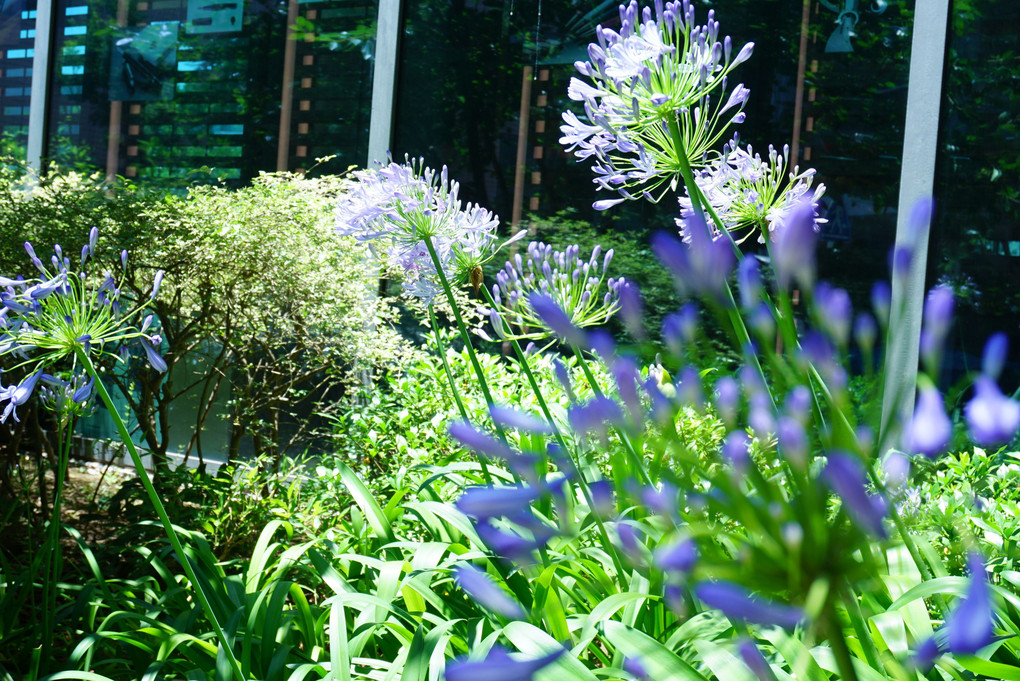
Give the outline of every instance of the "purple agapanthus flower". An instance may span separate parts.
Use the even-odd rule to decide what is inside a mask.
[[[762,159],[751,147],[741,148],[734,140],[725,146],[720,159],[695,174],[695,181],[702,194],[715,211],[725,228],[731,232],[736,242],[740,243],[754,235],[759,243],[765,243],[767,237],[783,227],[793,214],[796,207],[802,202],[811,205],[815,228],[828,221],[818,215],[818,205],[826,187],[820,183],[812,190],[815,169],[802,170],[796,165],[787,174],[787,160],[791,151],[786,146],[781,152],[770,145],[767,159]],[[697,217],[688,192],[679,199],[681,215],[676,222],[686,237],[689,221]]]
[[[140,343],[152,365],[160,371],[167,370],[166,363],[155,350],[161,339],[146,333],[149,321],[140,329],[134,326],[134,320],[145,311],[140,306],[127,315],[121,313],[122,293],[112,275],[107,274],[100,278],[86,272],[87,261],[94,254],[98,231],[94,227],[89,234],[89,241],[81,250],[80,270],[71,269],[72,263],[58,244],[50,260],[52,268],[43,264],[30,243],[25,242],[25,250],[40,276],[32,279],[0,277],[0,285],[5,286],[0,297],[0,357],[15,356],[21,360],[16,366],[28,368],[29,376],[18,385],[0,387],[0,401],[7,402],[0,419],[17,418],[16,407],[25,404],[35,391],[36,383],[53,368],[69,361],[74,367],[70,382],[49,377],[50,387],[46,392],[45,406],[59,410],[78,409],[91,395],[94,381],[85,377],[81,369],[79,353],[83,352],[92,357],[113,356],[129,344]],[[155,290],[163,272],[157,272]]]
[[[1020,426],[1020,402],[1004,395],[990,376],[982,374],[976,379],[974,387],[974,396],[966,405],[964,410],[971,438],[977,444],[983,447],[990,447],[1003,444],[1012,439]]]
[[[942,452],[948,444],[952,435],[952,424],[945,412],[943,400],[937,388],[927,384],[919,389],[914,415],[906,427],[903,439],[903,447],[908,452],[919,453],[931,458]]]
[[[621,308],[621,296],[630,284],[625,279],[606,276],[614,255],[612,248],[604,253],[597,244],[587,258],[580,258],[580,246],[573,244],[560,251],[547,244],[538,241],[529,243],[525,253],[516,255],[496,274],[496,282],[491,288],[493,323],[501,328],[505,322],[507,328],[500,331],[504,337],[538,340],[548,338],[552,332],[568,342],[584,346],[583,335],[574,331],[604,323]],[[540,295],[538,308],[532,304]],[[563,314],[558,313],[551,305],[555,305]],[[627,293],[632,296],[636,291]]]
[[[522,606],[502,589],[486,574],[472,565],[464,563],[454,569],[454,576],[459,586],[475,601],[487,609],[509,619],[525,619],[527,615]]]
[[[444,674],[446,681],[531,681],[536,673],[553,662],[564,653],[563,648],[538,658],[526,659],[511,656],[505,648],[495,645],[481,661],[462,658],[456,659],[447,664]]]
[[[410,293],[430,303],[441,290],[436,264],[426,242],[432,246],[443,272],[457,284],[467,280],[472,270],[488,261],[495,252],[497,218],[487,210],[475,204],[464,205],[459,198],[459,184],[449,179],[445,166],[439,173],[424,165],[423,159],[406,159],[404,164],[390,163],[381,167],[353,172],[347,192],[341,197],[336,210],[336,227],[339,235],[350,236],[362,242],[386,241],[388,261],[404,273],[405,286]]]
[[[984,563],[979,554],[972,551],[968,557],[968,566],[970,573],[970,578],[965,596],[959,606],[946,618],[946,649],[954,654],[973,655],[993,641],[993,613]]]
[[[686,157],[699,166],[732,124],[743,122],[748,90],[741,84],[730,84],[730,71],[750,57],[754,44],[748,43],[735,53],[729,37],[719,37],[719,25],[712,10],[704,26],[695,24],[694,8],[688,1],[656,4],[640,10],[636,0],[620,7],[620,29],[596,28],[597,41],[588,46],[588,61],[575,63],[575,67],[585,79],[573,78],[567,91],[570,98],[583,104],[585,121],[571,111],[563,114],[562,143],[579,158],[592,160],[596,186],[615,197],[595,202],[596,209],[606,209],[626,199],[645,197],[658,200],[679,176],[680,166],[669,126],[678,123]]]
[[[710,608],[718,609],[725,615],[748,623],[792,629],[806,621],[807,615],[802,608],[778,603],[755,596],[743,587],[729,582],[720,581],[716,582],[703,582],[694,587],[694,594]]]
[[[888,535],[883,522],[888,510],[888,504],[884,498],[876,494],[869,493],[867,489],[867,478],[863,466],[852,455],[844,453],[831,453],[827,456],[828,462],[822,474],[826,484],[840,497],[844,507],[856,524],[870,534],[883,539]]]
[[[17,407],[25,404],[31,396],[40,378],[43,374],[41,368],[26,378],[20,383],[4,387],[0,383],[0,403],[6,400],[7,404],[0,416],[0,423],[4,423],[8,418],[13,416],[15,421],[20,421],[16,412]]]

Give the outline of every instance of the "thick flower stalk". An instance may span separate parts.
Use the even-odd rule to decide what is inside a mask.
[[[628,284],[624,278],[607,277],[607,269],[613,257],[612,248],[602,256],[600,247],[596,245],[588,259],[580,259],[580,247],[575,244],[560,252],[541,242],[530,242],[525,255],[517,254],[496,276],[497,281],[491,288],[493,307],[488,310],[488,315],[497,335],[501,338],[539,340],[547,338],[556,331],[545,318],[533,309],[531,299],[534,294],[548,296],[566,316],[570,323],[578,329],[605,323],[620,307],[620,294]],[[509,335],[503,321],[512,329]]]
[[[802,204],[810,204],[814,212],[815,229],[827,220],[818,216],[818,203],[825,190],[823,183],[812,188],[815,170],[811,168],[801,171],[797,165],[787,172],[790,152],[787,145],[781,152],[770,145],[766,159],[755,153],[750,145],[745,148],[739,147],[735,140],[724,147],[722,156],[710,165],[695,174],[695,181],[704,199],[713,210],[724,228],[730,231],[736,243],[741,243],[751,236],[756,236],[759,243],[765,243],[767,234],[770,239],[788,223],[796,208]],[[680,198],[681,217],[676,220],[686,242],[689,222],[698,215],[688,192]],[[717,225],[712,225],[715,236],[719,234]]]
[[[754,44],[748,43],[735,53],[729,36],[719,37],[719,24],[710,10],[705,25],[696,25],[694,8],[689,1],[656,3],[639,11],[636,0],[620,7],[620,32],[598,26],[597,41],[588,46],[589,61],[575,63],[577,70],[591,82],[572,78],[568,92],[572,100],[583,102],[587,123],[570,111],[564,113],[561,142],[580,159],[592,158],[596,186],[619,196],[595,202],[595,207],[602,210],[622,201],[642,197],[657,201],[668,191],[676,190],[681,173],[688,163],[701,166],[711,161],[714,146],[725,136],[730,125],[744,121],[743,107],[750,91],[741,84],[730,84],[729,75],[733,68],[750,57]]]
[[[140,346],[155,370],[166,371],[166,363],[157,353],[161,337],[150,332],[151,314],[135,326],[144,309],[143,305],[123,310],[120,290],[112,274],[105,271],[100,277],[85,271],[89,260],[94,254],[98,230],[93,228],[87,245],[83,247],[77,269],[57,244],[48,266],[39,259],[30,243],[25,244],[26,251],[40,276],[29,279],[0,277],[0,285],[5,287],[0,293],[0,356],[18,358],[11,368],[27,368],[29,375],[19,384],[0,388],[0,423],[12,418],[18,421],[17,408],[28,401],[40,381],[57,389],[61,398],[47,400],[48,405],[77,410],[91,397],[94,381],[86,379],[77,353],[83,352],[96,359],[105,356],[116,356],[133,346]],[[157,273],[150,297],[156,296],[163,273]],[[70,380],[62,380],[50,374],[69,370]]]
[[[487,210],[475,204],[464,205],[458,197],[460,184],[449,179],[446,167],[438,172],[424,165],[422,158],[354,172],[347,192],[337,205],[336,224],[338,233],[371,244],[379,240],[387,243],[386,260],[403,273],[405,290],[429,303],[444,290],[434,261],[425,242],[430,241],[445,275],[456,285],[467,281],[471,274],[494,255],[498,218]]]

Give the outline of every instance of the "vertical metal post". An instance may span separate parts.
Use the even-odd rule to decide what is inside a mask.
[[[293,109],[293,96],[297,38],[294,29],[298,15],[298,0],[289,0],[285,39],[283,73],[283,78],[281,92],[281,112],[279,130],[276,168],[278,172],[288,171],[288,165]]]
[[[46,140],[49,115],[52,48],[55,24],[54,0],[38,0],[37,4],[33,56],[27,143],[26,148],[28,165],[40,174],[43,169],[43,159],[46,154]]]
[[[371,115],[366,166],[371,165],[373,161],[385,162],[388,154],[391,149],[399,40],[401,28],[401,12],[402,0],[379,0],[375,56],[373,72]]]
[[[110,101],[109,127],[106,166],[106,181],[111,184],[116,178],[119,161],[120,143],[121,139],[120,134],[122,122],[124,101]],[[118,27],[127,27],[128,11],[128,0],[118,0],[116,22]]]
[[[533,74],[533,66],[525,65],[523,69],[516,159],[510,235],[519,232],[519,227],[522,214],[524,190],[524,182],[526,166],[526,156],[530,124],[531,93]],[[511,247],[511,254],[516,253],[517,243],[515,242]]]
[[[921,320],[924,303],[929,224],[918,225],[910,224],[914,206],[919,201],[930,199],[933,193],[934,175],[950,0],[925,0],[916,4],[913,26],[895,247],[908,248],[913,253],[908,270],[893,272],[890,328],[887,347],[880,442],[895,446],[896,427],[912,415],[916,385]]]
[[[799,50],[793,119],[793,127],[788,164],[795,165],[799,162],[800,144],[803,110],[804,88],[806,73],[808,39],[811,4],[811,0],[803,0],[802,8],[801,29],[799,43]]]

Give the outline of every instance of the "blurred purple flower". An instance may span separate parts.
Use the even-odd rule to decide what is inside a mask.
[[[472,599],[480,604],[485,608],[509,619],[525,619],[527,616],[522,606],[502,589],[484,572],[467,563],[463,563],[454,569],[453,573],[458,584]]]
[[[724,458],[730,462],[738,473],[745,474],[751,464],[749,449],[750,442],[746,434],[742,431],[731,431],[724,440],[722,447],[722,453]]]
[[[905,428],[903,439],[903,447],[908,452],[919,453],[931,458],[942,452],[948,444],[952,435],[952,424],[945,412],[943,399],[935,386],[927,385],[919,389],[916,408],[912,418]]]
[[[786,461],[798,468],[802,469],[808,461],[809,445],[805,430],[800,421],[789,416],[782,416],[777,423],[777,436],[780,452]]]
[[[613,484],[606,480],[598,480],[588,484],[592,500],[592,511],[601,519],[608,519],[613,513],[615,509],[614,490]]]
[[[719,581],[717,582],[703,582],[694,587],[694,595],[709,607],[720,610],[726,616],[749,623],[767,626],[777,626],[787,629],[793,629],[808,619],[802,608],[778,603],[754,596],[745,588],[730,582]]]
[[[494,421],[504,426],[534,433],[552,433],[553,429],[548,423],[530,414],[504,406],[498,405],[490,405],[490,414]]]
[[[453,422],[448,427],[449,433],[452,437],[466,447],[491,458],[509,459],[514,456],[514,452],[505,444],[478,430],[466,422]]]
[[[954,294],[952,288],[948,286],[936,286],[929,291],[925,301],[923,315],[923,323],[920,342],[920,353],[932,373],[937,366],[952,322],[954,303]]]
[[[683,348],[694,341],[696,337],[699,316],[697,306],[692,303],[687,303],[678,312],[667,315],[663,321],[662,334],[667,346],[674,357],[681,357],[683,353]]]
[[[746,311],[753,309],[761,301],[762,289],[762,282],[759,262],[757,258],[747,254],[739,262],[737,272],[738,287],[742,308]]]
[[[587,341],[584,332],[574,325],[569,317],[551,296],[541,293],[532,293],[528,300],[531,307],[545,325],[564,342],[579,347],[586,347]]]
[[[740,641],[737,646],[737,650],[742,660],[752,672],[759,681],[775,681],[776,677],[768,662],[758,647],[752,640],[745,638]]]
[[[532,554],[538,547],[543,545],[554,535],[551,528],[539,527],[533,528],[533,538],[529,539],[512,530],[506,529],[498,529],[487,520],[476,524],[476,530],[479,536],[492,551],[496,555],[518,563],[531,563]]]
[[[984,348],[982,360],[982,373],[991,378],[997,380],[1005,364],[1008,354],[1008,336],[1002,332],[998,332],[989,337]]]
[[[820,282],[816,287],[814,293],[814,309],[822,326],[839,347],[845,348],[849,342],[852,314],[852,305],[849,295],[846,290],[833,287],[825,282]]]
[[[539,492],[535,487],[515,485],[499,487],[490,486],[478,487],[471,487],[465,491],[455,504],[456,508],[466,515],[473,516],[481,520],[504,516],[513,517],[528,509],[531,502],[539,497]]]
[[[624,671],[640,681],[644,681],[651,678],[644,666],[638,658],[630,657],[625,657],[622,666]]]
[[[972,441],[983,447],[990,447],[1009,442],[1020,427],[1020,403],[1013,399],[1004,395],[991,377],[983,374],[976,379],[974,386],[974,396],[965,406],[965,414]]]
[[[607,436],[608,428],[613,425],[623,425],[623,413],[618,403],[606,396],[593,398],[590,402],[579,405],[574,405],[568,409],[568,418],[574,431],[579,434],[590,432],[596,432],[603,438]]]
[[[871,293],[871,300],[872,308],[878,321],[883,328],[888,325],[891,305],[891,289],[888,282],[884,281],[879,281],[873,285]]]
[[[654,562],[662,571],[688,573],[693,569],[697,562],[699,555],[695,542],[689,538],[658,547],[654,553]]]
[[[823,471],[822,476],[828,486],[839,496],[852,519],[868,533],[884,539],[887,535],[883,522],[889,506],[883,496],[868,494],[866,473],[859,461],[849,454],[833,452],[827,455],[828,463]]]
[[[472,660],[464,658],[455,659],[447,664],[444,674],[446,681],[531,681],[536,673],[553,662],[566,651],[562,649],[536,659],[524,659],[511,657],[507,650],[497,645],[491,649],[483,660]]]
[[[779,287],[785,290],[795,283],[809,291],[813,286],[815,277],[815,255],[818,236],[816,230],[813,207],[807,202],[800,202],[791,212],[783,227],[774,231],[772,252],[774,269]]]
[[[715,383],[715,399],[714,403],[721,419],[728,427],[732,428],[735,424],[740,402],[740,390],[739,385],[735,379],[731,376],[723,376]]]
[[[947,616],[945,625],[946,633],[946,641],[945,646],[947,651],[959,655],[973,655],[993,641],[993,612],[984,564],[980,555],[974,551],[968,554],[968,566],[970,573],[970,579],[964,598],[954,611]]]

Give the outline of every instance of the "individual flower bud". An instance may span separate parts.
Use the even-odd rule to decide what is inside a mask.
[[[913,416],[905,429],[903,441],[904,449],[909,452],[919,453],[931,458],[942,452],[948,444],[952,435],[952,424],[945,412],[943,400],[937,389],[930,384],[919,388],[916,408]]]
[[[157,297],[159,290],[161,284],[164,276],[163,270],[158,270],[154,278],[152,291],[150,295],[150,299],[154,299]]]
[[[723,422],[730,428],[734,427],[739,407],[740,397],[740,390],[739,385],[733,377],[729,376],[723,376],[716,382],[715,389],[715,405],[719,415]]]
[[[598,480],[589,484],[589,488],[592,504],[592,511],[598,517],[603,520],[610,518],[613,514],[615,509],[614,492],[613,486],[608,480]]]
[[[773,266],[780,289],[788,289],[795,282],[808,291],[813,287],[815,275],[815,255],[817,240],[814,218],[814,209],[810,201],[802,201],[792,209],[784,225],[774,233],[773,258]]]
[[[777,437],[781,455],[795,468],[803,470],[808,461],[809,451],[809,444],[807,435],[802,424],[797,420],[788,416],[784,416],[777,421]]]
[[[1020,427],[1020,403],[1004,395],[991,377],[986,375],[980,375],[976,380],[974,386],[974,396],[966,405],[964,410],[971,438],[977,444],[983,447],[993,447],[1010,441]]]
[[[688,538],[677,541],[658,547],[654,553],[654,562],[662,571],[688,573],[693,569],[699,556],[697,546],[694,541]]]
[[[632,337],[639,340],[646,338],[643,321],[643,305],[639,288],[635,283],[629,281],[619,288],[619,295],[620,313],[626,326]]]
[[[968,556],[968,566],[970,574],[967,590],[962,601],[947,617],[945,625],[946,637],[945,647],[947,651],[957,655],[975,655],[983,648],[991,644],[994,640],[993,621],[995,616],[990,597],[990,591],[987,581],[986,570],[980,555],[972,551]]]
[[[830,453],[822,476],[826,483],[840,498],[849,515],[857,525],[870,534],[884,539],[887,535],[883,522],[889,506],[882,496],[869,494],[867,490],[867,478],[862,465],[851,454],[837,453]]]
[[[737,278],[742,308],[746,311],[753,309],[761,301],[762,287],[760,268],[757,258],[751,255],[742,257],[737,270]]]
[[[888,325],[891,305],[891,290],[887,281],[879,281],[874,284],[871,293],[871,300],[872,308],[880,325],[884,328]]]
[[[921,339],[921,353],[930,372],[936,367],[952,322],[952,316],[954,304],[954,295],[952,289],[947,286],[937,286],[930,290],[924,305],[923,323]]]
[[[856,315],[854,326],[854,338],[857,344],[866,352],[870,353],[873,349],[877,340],[878,328],[873,316],[868,313],[864,312]]]
[[[982,362],[982,373],[994,380],[998,379],[1005,364],[1008,353],[1008,337],[1005,333],[999,332],[990,336],[986,342],[983,353]]]
[[[787,414],[806,426],[810,419],[813,399],[810,389],[803,385],[796,385],[791,390],[786,397],[784,408]]]
[[[120,256],[121,263],[122,265],[122,269],[126,271],[128,258],[128,254],[127,250],[122,250]]]
[[[142,339],[141,345],[147,357],[149,363],[153,369],[160,373],[166,372],[168,368],[166,362],[158,353],[156,349],[148,342]]]
[[[743,638],[736,648],[741,659],[759,681],[775,681],[776,677],[768,662],[756,645],[751,639]]]
[[[749,441],[746,433],[739,431],[733,431],[728,434],[723,443],[722,448],[722,456],[731,463],[736,471],[741,474],[745,474],[750,466],[751,462],[749,451]]]
[[[565,648],[559,648],[550,654],[534,659],[523,659],[511,657],[503,647],[494,645],[483,660],[476,660],[457,658],[447,663],[444,673],[445,681],[478,681],[482,679],[499,679],[503,681],[529,681],[542,669],[549,665],[565,652]]]
[[[500,587],[484,572],[467,563],[464,563],[453,569],[453,573],[458,586],[475,601],[487,609],[509,619],[525,619],[527,615],[522,606]]]
[[[762,301],[751,311],[748,320],[748,325],[758,338],[765,342],[771,342],[774,337],[776,326],[774,315],[774,311],[770,305]]]
[[[710,608],[719,610],[726,616],[752,624],[767,626],[777,626],[787,629],[794,629],[807,619],[806,613],[800,608],[775,602],[753,595],[743,587],[729,582],[720,581],[716,582],[702,582],[694,588],[694,595]]]
[[[697,307],[691,302],[682,307],[680,311],[666,316],[663,321],[662,332],[666,344],[673,356],[678,358],[682,356],[684,347],[693,342],[696,337],[698,325],[698,314]]]
[[[814,294],[815,312],[822,326],[839,347],[844,348],[848,345],[850,333],[852,314],[852,304],[848,293],[843,289],[832,287],[825,282],[820,282],[816,288]]]
[[[455,503],[456,508],[463,513],[481,520],[499,517],[515,517],[530,508],[530,504],[541,495],[535,487],[521,485],[469,487]]]
[[[578,347],[585,347],[587,342],[584,332],[575,326],[553,298],[548,295],[540,293],[532,293],[529,299],[529,304],[545,325],[565,342]]]

